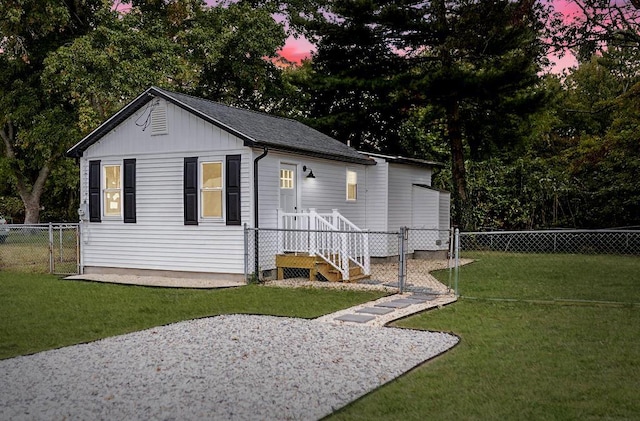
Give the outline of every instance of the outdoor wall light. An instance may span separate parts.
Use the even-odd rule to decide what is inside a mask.
[[[303,172],[307,172],[305,171],[309,170],[309,174],[305,177],[307,178],[314,179],[316,178],[314,174],[313,173],[312,169],[306,166],[303,166]]]

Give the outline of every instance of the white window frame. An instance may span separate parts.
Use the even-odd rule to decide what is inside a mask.
[[[353,202],[357,201],[357,196],[358,196],[357,192],[358,181],[357,183],[358,174],[355,170],[347,168],[346,171],[346,201]],[[354,186],[354,197],[350,197],[350,186]],[[355,183],[350,182],[351,175],[353,176]]]
[[[199,208],[200,219],[206,221],[224,221],[225,207],[225,196],[224,192],[225,180],[225,173],[224,162],[221,160],[209,160],[205,161],[201,161],[199,167],[199,204],[200,210]],[[220,187],[204,187],[204,166],[208,164],[220,164]],[[216,192],[220,191],[220,216],[205,216],[205,192]]]
[[[123,165],[120,163],[107,163],[102,164],[102,202],[101,211],[104,220],[123,220]],[[119,179],[118,188],[109,188],[107,185],[107,167],[118,167]],[[118,194],[118,198],[116,199],[118,202],[119,213],[116,215],[112,213],[107,213],[107,207],[112,201],[107,200],[107,193]]]

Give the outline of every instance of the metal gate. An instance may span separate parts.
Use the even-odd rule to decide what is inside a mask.
[[[79,223],[50,223],[48,224],[30,224],[26,225],[10,224],[2,227],[2,241],[0,245],[0,270],[49,273],[60,275],[78,274],[79,264]]]

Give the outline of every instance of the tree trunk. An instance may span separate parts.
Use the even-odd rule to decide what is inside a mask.
[[[36,180],[32,183],[20,169],[13,146],[15,139],[15,128],[10,120],[0,131],[0,136],[3,140],[5,148],[5,156],[8,158],[9,164],[8,168],[12,173],[16,181],[16,188],[23,202],[25,209],[25,224],[34,224],[39,223],[40,217],[40,199],[43,192],[46,181],[50,173],[50,165],[52,160],[46,161],[38,173]]]
[[[451,152],[451,163],[453,183],[454,187],[453,198],[455,212],[453,216],[454,224],[465,229],[470,222],[466,216],[468,213],[468,205],[466,185],[466,173],[464,155],[464,150],[462,138],[460,117],[459,104],[457,100],[452,99],[446,102],[446,109],[447,129]]]

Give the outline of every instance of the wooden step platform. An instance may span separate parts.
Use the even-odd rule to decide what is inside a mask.
[[[318,274],[331,282],[343,282],[342,276],[341,272],[336,269],[330,264],[319,257],[301,253],[292,254],[276,254],[277,279],[284,279],[284,268],[303,269],[309,269],[309,279],[316,282]],[[349,272],[349,280],[345,282],[356,282],[363,279],[369,279],[371,275],[365,275],[360,267],[356,265],[351,265]],[[336,256],[336,262],[339,256]]]

